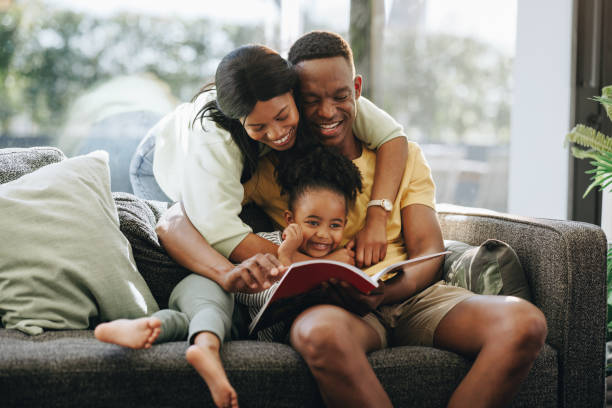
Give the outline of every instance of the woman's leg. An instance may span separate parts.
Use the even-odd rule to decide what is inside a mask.
[[[319,387],[320,392],[327,407],[391,407],[391,402],[367,360],[366,353],[381,347],[381,338],[375,329],[361,318],[341,308],[330,305],[320,305],[308,309],[300,314],[293,323],[290,334],[291,344],[302,356],[308,365]]]
[[[186,358],[208,385],[215,404],[219,407],[238,407],[237,394],[229,382],[221,361],[219,352],[223,340],[229,337],[234,305],[234,296],[226,292],[217,284],[211,280],[196,274],[192,274],[183,279],[175,288],[170,296],[169,307],[185,313],[190,322],[188,339],[192,345],[187,349]]]
[[[172,201],[161,189],[155,179],[153,172],[153,165],[155,146],[155,134],[149,132],[143,139],[138,146],[130,162],[130,179],[134,194],[138,197],[145,199],[170,202]]]

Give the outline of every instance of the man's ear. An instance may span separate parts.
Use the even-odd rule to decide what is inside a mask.
[[[294,222],[294,218],[293,213],[289,210],[285,210],[284,212],[284,216],[287,223],[288,224],[290,224]]]
[[[356,75],[354,79],[355,97],[355,99],[358,99],[360,97],[362,90],[362,85],[363,79],[361,75]]]

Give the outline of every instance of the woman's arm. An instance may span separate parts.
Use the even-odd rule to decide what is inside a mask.
[[[408,154],[407,142],[405,137],[397,137],[382,144],[376,153],[376,163],[374,181],[370,200],[387,199],[394,203],[403,176]],[[365,225],[355,236],[355,264],[360,267],[365,267],[375,264],[386,257],[387,240],[386,227],[388,212],[379,206],[372,206],[367,209]]]
[[[182,266],[192,271],[215,281],[228,292],[245,291],[259,291],[267,288],[274,282],[279,279],[286,270],[274,256],[267,254],[255,253],[242,259],[240,265],[234,265],[210,245],[193,225],[185,213],[181,203],[177,203],[165,212],[157,224],[156,231],[161,243],[172,258]]]
[[[371,199],[387,199],[394,203],[404,171],[408,154],[407,142],[402,126],[389,115],[364,97],[360,97],[357,101],[358,112],[353,128],[355,135],[369,148],[377,151],[376,167]],[[374,206],[367,209],[365,227],[355,235],[355,257],[356,265],[360,267],[366,267],[383,260],[386,254],[387,242],[386,229],[387,213],[382,207]]]

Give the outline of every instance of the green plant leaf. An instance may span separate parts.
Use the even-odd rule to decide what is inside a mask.
[[[604,134],[590,127],[580,124],[578,124],[567,134],[565,142],[566,146],[570,142],[602,152],[612,153],[612,139]],[[584,157],[579,157],[574,154],[577,158],[582,158]]]

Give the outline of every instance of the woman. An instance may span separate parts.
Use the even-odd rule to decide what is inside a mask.
[[[299,126],[299,115],[294,97],[297,93],[298,77],[290,65],[274,51],[264,46],[250,45],[233,50],[220,62],[216,75],[216,92],[210,87],[203,88],[192,103],[182,105],[156,125],[140,146],[133,164],[134,191],[145,198],[162,199],[166,196],[179,203],[169,211],[184,212],[201,234],[201,239],[187,243],[209,254],[206,264],[183,258],[179,263],[217,283],[192,275],[178,285],[171,295],[171,304],[180,311],[186,312],[189,322],[189,340],[195,344],[187,350],[187,358],[207,382],[217,405],[235,405],[237,397],[222,368],[219,353],[221,342],[228,334],[232,314],[233,296],[227,292],[258,291],[268,288],[283,273],[275,258],[257,258],[238,270],[225,257],[242,262],[254,248],[259,252],[276,253],[277,246],[255,235],[239,219],[244,183],[251,177],[261,156],[271,151],[282,152],[309,142],[307,135]],[[158,338],[160,324],[145,317],[149,320],[112,322],[96,331],[101,340],[128,346],[133,345],[120,339],[139,333],[139,347],[147,347]],[[351,250],[344,248],[335,251],[332,255],[339,259],[351,261]],[[372,133],[364,135],[365,143],[374,141],[374,147],[384,142]],[[377,114],[366,109],[360,111],[361,115]],[[162,318],[160,334],[163,338],[165,322]],[[207,303],[206,298],[215,300]]]

